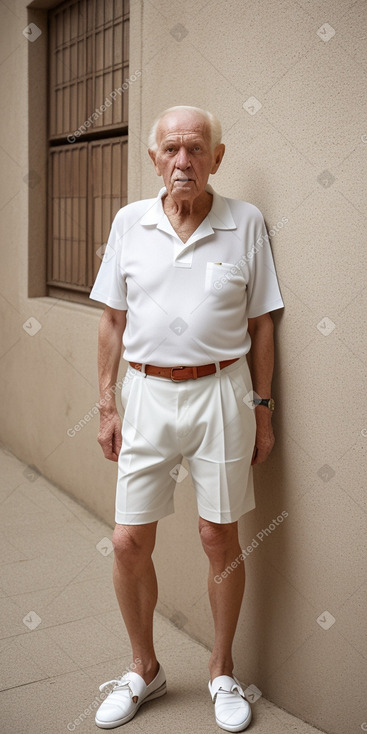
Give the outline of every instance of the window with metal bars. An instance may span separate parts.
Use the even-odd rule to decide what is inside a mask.
[[[88,296],[99,267],[113,218],[118,210],[127,203],[127,156],[128,94],[130,86],[141,73],[137,71],[129,77],[128,59],[129,43],[129,8],[127,0],[67,0],[49,12],[49,189],[47,266],[49,295],[90,304]]]

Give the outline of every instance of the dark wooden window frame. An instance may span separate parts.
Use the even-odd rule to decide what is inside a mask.
[[[128,76],[128,31],[129,15],[128,0],[66,0],[49,12],[49,124],[47,262],[47,296],[94,305],[88,297],[103,255],[103,251],[114,215],[127,201],[127,105],[129,84],[136,80]]]

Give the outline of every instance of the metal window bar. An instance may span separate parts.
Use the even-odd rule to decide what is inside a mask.
[[[50,152],[49,158],[48,257],[48,285],[50,294],[73,299],[73,294],[88,294],[93,283],[100,264],[100,249],[107,239],[112,220],[118,209],[127,203],[127,101],[127,92],[117,97],[115,102],[86,125],[87,120],[116,86],[121,86],[125,79],[127,46],[126,39],[129,17],[129,3],[122,0],[67,0],[50,12],[50,91],[49,130]],[[68,136],[74,134],[78,128],[82,131],[72,144],[68,142]]]

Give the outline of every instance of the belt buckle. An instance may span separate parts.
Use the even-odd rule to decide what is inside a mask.
[[[172,367],[171,370],[170,379],[175,382],[191,379],[197,379],[198,376],[197,371],[197,367],[195,366],[190,367],[184,366],[175,366],[177,367]],[[176,378],[172,375],[175,370],[182,370],[184,369],[191,369],[192,373],[192,374],[191,378],[190,377]]]
[[[173,375],[173,372],[177,370],[181,370],[185,369],[185,366],[177,366],[171,368],[170,379],[175,382],[181,381],[186,379],[188,378],[181,378],[183,379],[177,378],[176,379]]]

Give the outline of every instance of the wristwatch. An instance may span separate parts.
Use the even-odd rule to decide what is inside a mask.
[[[258,398],[254,398],[253,401],[254,406],[256,407],[260,405],[262,405],[268,408],[269,410],[274,411],[275,407],[275,402],[273,398],[265,399]]]

